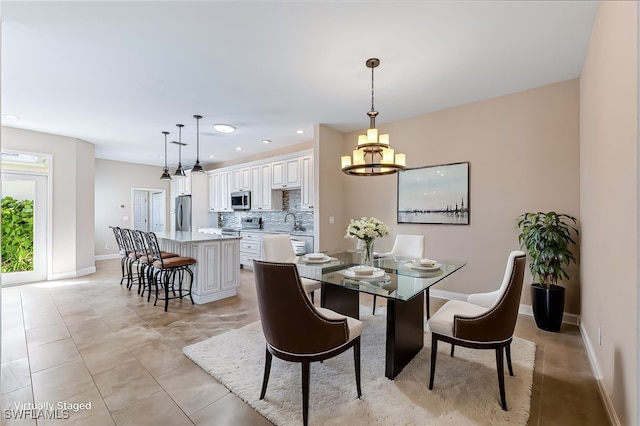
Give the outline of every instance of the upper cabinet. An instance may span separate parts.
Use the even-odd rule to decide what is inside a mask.
[[[300,161],[300,157],[277,161],[272,163],[272,180],[271,184],[273,189],[293,189],[300,188],[301,184]]]
[[[243,167],[232,170],[233,179],[231,188],[232,192],[237,191],[251,191],[251,167]]]
[[[270,161],[263,160],[225,168],[215,169],[208,172],[209,192],[209,211],[216,212],[225,212],[232,211],[230,203],[230,193],[237,191],[251,191],[251,211],[283,210],[283,190],[300,190],[301,203],[300,210],[314,210],[314,173],[313,154],[310,150],[299,153],[275,158]]]
[[[272,176],[272,163],[263,163],[251,167],[251,192],[251,210],[282,210],[282,195],[281,191],[273,191],[271,182]]]
[[[313,156],[309,155],[300,158],[301,174],[301,210],[314,210],[314,171]]]
[[[174,194],[174,196],[185,195],[189,195],[192,193],[191,174],[191,170],[185,170],[185,176],[172,176],[172,191]]]
[[[230,202],[230,182],[233,174],[229,171],[222,171],[220,172],[214,171],[212,172],[208,172],[209,186],[209,211],[231,211]]]

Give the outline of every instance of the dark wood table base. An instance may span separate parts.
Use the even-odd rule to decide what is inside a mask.
[[[421,293],[408,301],[403,301],[392,299],[387,299],[386,347],[385,365],[385,376],[393,380],[423,347],[424,331],[424,297]],[[355,318],[359,318],[359,291],[349,289],[334,285],[323,283],[321,294],[321,306]]]

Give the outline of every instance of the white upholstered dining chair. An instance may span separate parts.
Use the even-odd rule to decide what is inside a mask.
[[[296,257],[290,237],[288,234],[277,234],[273,235],[264,235],[262,239],[263,259],[272,262],[284,262],[293,263]],[[302,286],[307,294],[308,293],[313,304],[314,302],[314,291],[320,289],[321,285],[319,281],[301,277]]]
[[[386,258],[392,258],[396,260],[411,259],[419,259],[424,258],[425,244],[425,239],[424,235],[419,235],[397,234],[394,241],[394,244],[390,252],[377,253],[376,255],[380,260],[384,260]],[[372,309],[374,315],[375,314],[376,302],[376,295],[373,295],[373,305]]]
[[[437,345],[440,340],[451,344],[451,356],[454,356],[454,346],[460,346],[476,349],[487,349],[495,351],[499,390],[502,409],[507,410],[504,374],[504,354],[506,354],[509,375],[514,376],[510,349],[517,318],[525,268],[526,257],[523,251],[512,251],[509,256],[506,267],[505,280],[493,304],[487,307],[459,300],[451,300],[445,303],[429,320],[428,324],[432,335],[429,389],[433,389],[437,355]]]

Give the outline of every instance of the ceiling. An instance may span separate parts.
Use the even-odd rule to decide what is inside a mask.
[[[375,103],[379,124],[573,78],[580,75],[598,4],[592,1],[330,1],[289,1],[119,2],[77,1],[65,2],[2,1],[1,106],[3,125],[74,137],[93,143],[98,158],[162,166],[164,147],[162,131],[170,131],[169,141],[178,139],[177,123],[184,124],[182,162],[187,166],[196,161],[196,114],[204,116],[200,123],[200,160],[204,165],[235,159],[312,140],[314,124],[322,123],[343,132],[369,127],[366,113],[371,107],[371,71],[364,65],[367,58],[378,57],[382,63],[375,70]],[[238,128],[236,134],[222,135],[210,129],[213,123],[230,123]],[[169,144],[168,164],[177,164],[178,147]]]

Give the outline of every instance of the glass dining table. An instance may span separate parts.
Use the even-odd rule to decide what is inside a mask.
[[[357,270],[361,268],[360,261],[360,252],[355,251],[327,252],[323,258],[309,259],[303,256],[295,259],[300,276],[320,281],[322,285],[321,292],[321,306],[355,318],[359,318],[359,293],[366,293],[387,299],[385,376],[393,380],[423,347],[425,306],[429,319],[429,288],[465,266],[466,262],[439,260],[435,266],[423,266],[415,259],[388,257],[374,258],[375,271],[369,275],[358,275]]]

